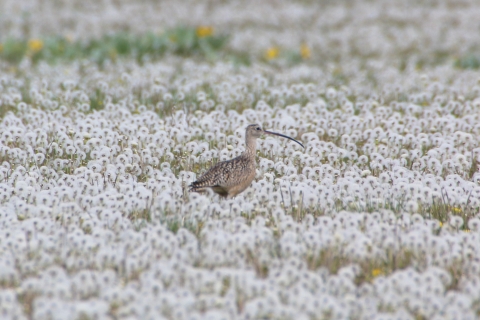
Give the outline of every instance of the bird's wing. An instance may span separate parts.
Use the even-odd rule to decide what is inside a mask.
[[[248,169],[248,165],[242,158],[238,157],[227,161],[220,162],[211,168],[200,177],[197,181],[193,182],[190,186],[193,188],[201,188],[212,187],[216,186],[227,187],[235,185],[239,182],[243,181],[246,175],[245,173]]]

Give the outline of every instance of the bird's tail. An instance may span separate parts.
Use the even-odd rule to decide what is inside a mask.
[[[203,192],[207,190],[205,189],[209,187],[207,186],[202,184],[197,181],[196,181],[192,183],[187,187],[189,188],[188,191],[191,192]]]

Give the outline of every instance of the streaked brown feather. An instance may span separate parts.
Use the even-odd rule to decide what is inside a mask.
[[[236,158],[218,163],[211,168],[198,179],[190,185],[189,191],[200,192],[206,188],[213,188],[215,192],[223,196],[228,196],[228,190],[233,187],[246,184],[250,185],[251,181],[247,181],[250,176],[255,172],[255,159],[251,160],[249,156],[242,154]]]

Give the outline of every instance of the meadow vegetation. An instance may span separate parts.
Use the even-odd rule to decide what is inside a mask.
[[[114,3],[55,1],[55,17],[50,16],[53,3],[5,0],[0,7],[0,71],[0,318],[7,319],[476,319],[480,314],[480,96],[478,18],[480,7],[475,1],[370,1],[368,7],[356,1],[286,1],[237,3],[216,1],[188,5],[175,1],[135,3],[121,0]],[[245,127],[253,122],[303,141],[305,150],[288,140],[268,136],[258,141],[257,174],[252,186],[234,199],[222,200],[212,193],[189,194],[186,187],[213,164],[239,155],[244,149]],[[96,7],[99,15],[85,14]]]

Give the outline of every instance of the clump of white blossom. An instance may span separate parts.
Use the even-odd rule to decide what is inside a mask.
[[[240,67],[228,62],[206,63],[175,57],[139,65],[131,60],[99,67],[87,61],[54,65],[21,63],[16,70],[0,64],[0,319],[11,319],[475,319],[480,311],[480,171],[480,78],[476,72],[455,69],[451,64],[418,71],[410,64],[403,72],[391,66],[389,57],[400,58],[387,45],[382,53],[363,67],[356,61],[341,66],[347,82],[339,84],[338,69],[328,62],[326,66],[300,65],[280,67],[261,63]],[[245,127],[253,122],[303,141],[306,148],[274,136],[258,140],[256,178],[251,187],[234,199],[222,200],[212,193],[189,194],[186,187],[214,163],[238,156],[244,149]],[[343,55],[356,55],[345,48],[367,49],[343,33],[357,31],[354,24],[330,33],[344,40]],[[304,14],[285,4],[280,10],[289,22]],[[379,2],[373,13],[358,11],[358,21],[366,21],[386,7]],[[423,15],[407,15],[401,10],[397,19],[422,24]],[[446,47],[471,40],[447,34]],[[434,7],[441,20],[451,13],[447,7]],[[344,16],[340,10],[328,20],[334,30],[334,22]],[[53,22],[47,19],[43,27],[47,30]],[[371,37],[380,31],[374,23]],[[246,16],[237,15],[238,21],[248,21]],[[397,45],[411,43],[399,39]]]

